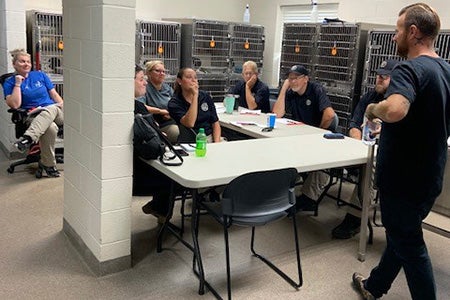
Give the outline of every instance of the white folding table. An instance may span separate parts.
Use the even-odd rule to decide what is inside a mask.
[[[192,154],[184,159],[184,163],[180,166],[168,166],[161,164],[158,160],[147,161],[150,165],[164,174],[183,187],[194,190],[215,186],[228,184],[233,179],[245,173],[294,167],[300,172],[308,172],[331,168],[358,165],[363,165],[364,175],[363,183],[364,187],[362,222],[359,250],[359,259],[364,260],[365,254],[367,229],[365,225],[368,219],[369,200],[368,193],[368,182],[366,178],[370,178],[372,170],[372,163],[368,154],[373,151],[373,147],[367,147],[360,141],[350,138],[336,140],[324,139],[322,133],[295,135],[268,139],[264,138],[223,143],[208,144],[208,149],[205,157],[196,157]],[[192,207],[191,230],[193,246],[183,242],[187,246],[193,251],[198,263],[200,285],[199,293],[203,295],[205,282],[200,250],[195,230],[196,214],[196,192],[194,192]],[[160,246],[160,238],[168,225],[168,218],[166,223],[162,226],[158,240]]]

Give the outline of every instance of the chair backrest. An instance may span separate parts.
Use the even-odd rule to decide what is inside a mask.
[[[17,138],[21,137],[26,130],[27,128],[27,124],[26,126],[25,121],[27,117],[27,111],[21,108],[15,109],[9,108],[8,112],[12,114],[11,116],[11,120],[15,125],[15,134],[16,138]],[[10,77],[14,75],[14,73],[7,73],[0,76],[0,85],[2,85],[3,87],[4,82]]]
[[[243,217],[255,217],[278,213],[285,211],[295,204],[295,198],[294,189],[298,171],[294,168],[286,168],[286,169],[255,172],[242,175],[231,181],[224,191],[221,203],[223,215]]]
[[[14,73],[7,73],[0,75],[0,85],[3,86],[4,82],[10,77],[14,75]]]
[[[15,74],[11,72],[12,73],[7,73],[0,75],[0,84],[3,85],[3,84],[6,80],[7,79]]]
[[[195,143],[196,141],[196,133],[192,128],[188,128],[185,126],[181,124],[178,124],[179,129],[179,133],[177,141],[179,144],[182,143]]]

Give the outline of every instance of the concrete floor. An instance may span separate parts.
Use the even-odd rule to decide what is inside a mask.
[[[131,248],[133,268],[122,272],[102,277],[95,277],[70,243],[62,231],[63,199],[63,178],[36,180],[32,168],[17,167],[15,174],[6,174],[8,160],[0,153],[0,229],[0,299],[213,299],[211,292],[201,296],[197,294],[198,281],[191,271],[192,254],[172,237],[168,236],[164,243],[165,252],[155,253],[155,239],[158,227],[156,219],[141,212],[141,206],[148,201],[148,197],[134,197],[132,204],[132,241]],[[348,240],[332,240],[330,233],[332,228],[338,224],[345,213],[344,208],[337,208],[334,201],[325,198],[321,206],[318,218],[304,213],[298,215],[298,223],[304,279],[304,285],[297,292],[260,261],[252,257],[249,250],[250,229],[234,227],[231,233],[231,250],[233,295],[234,299],[361,299],[351,286],[351,275],[355,270],[367,275],[378,261],[384,246],[384,233],[382,228],[375,228],[374,245],[369,245],[366,261],[362,263],[357,258],[358,236]],[[295,274],[295,262],[290,219],[285,219],[257,231],[257,248],[289,274]],[[226,290],[225,281],[223,239],[220,227],[214,224],[209,217],[203,216],[200,228],[200,243],[208,279],[224,297]],[[434,267],[439,299],[450,299],[450,288],[448,284],[450,276],[450,239],[425,230],[425,236]],[[383,299],[410,299],[404,274],[400,273],[391,290]],[[346,187],[347,195],[352,187]]]

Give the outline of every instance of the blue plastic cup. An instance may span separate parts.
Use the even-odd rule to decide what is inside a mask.
[[[276,115],[277,114],[272,113],[268,113],[267,116],[267,127],[273,128],[275,127]]]

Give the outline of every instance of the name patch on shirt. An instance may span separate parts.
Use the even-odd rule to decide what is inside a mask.
[[[206,112],[206,110],[207,112],[209,108],[207,103],[202,103],[201,106],[201,110]]]

